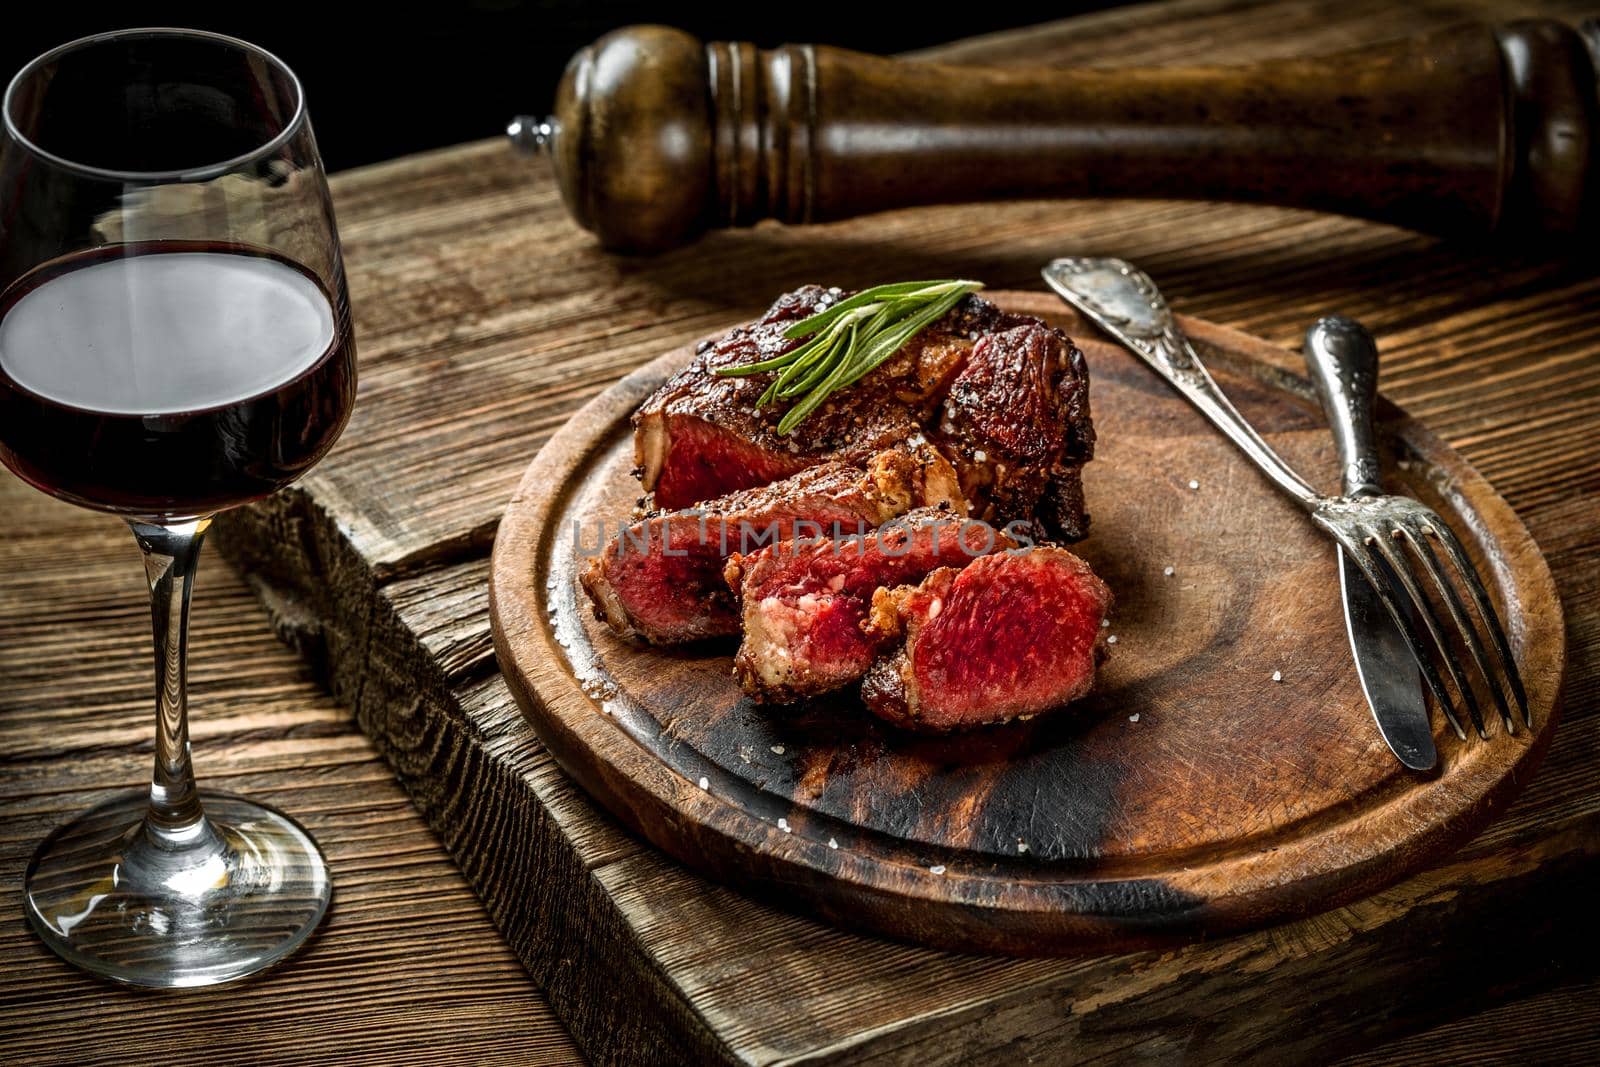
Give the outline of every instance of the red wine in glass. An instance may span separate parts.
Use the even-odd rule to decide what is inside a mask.
[[[45,492],[84,506],[138,516],[195,517],[264,497],[299,477],[324,455],[339,435],[353,406],[355,381],[350,324],[313,274],[279,255],[239,245],[178,241],[102,247],[62,257],[26,274],[0,297],[0,455],[16,473]]]
[[[155,643],[156,752],[149,787],[117,796],[58,827],[38,848],[25,874],[23,901],[28,920],[47,947],[78,967],[117,982],[163,988],[207,986],[258,973],[303,945],[325,916],[332,892],[326,862],[311,835],[286,813],[243,797],[197,788],[190,758],[186,689],[186,625],[201,542],[214,514],[269,495],[304,474],[333,448],[354,404],[356,365],[341,253],[331,200],[298,80],[280,60],[248,43],[198,30],[138,29],[95,35],[46,52],[18,72],[0,102],[0,460],[25,481],[58,498],[126,519],[144,555]]]

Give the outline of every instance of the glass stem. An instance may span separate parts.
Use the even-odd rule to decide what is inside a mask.
[[[191,765],[186,698],[187,629],[192,588],[204,533],[211,523],[210,517],[169,525],[130,521],[130,526],[141,548],[150,589],[157,685],[157,737],[146,832],[153,845],[169,849],[188,849],[206,842],[213,835],[202,810]]]

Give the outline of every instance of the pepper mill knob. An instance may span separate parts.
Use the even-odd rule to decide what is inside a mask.
[[[693,36],[671,27],[644,25],[609,33],[573,55],[556,93],[554,116],[544,124],[562,198],[570,214],[609,250],[635,252],[655,251],[684,243],[704,230],[711,154],[706,48]]]

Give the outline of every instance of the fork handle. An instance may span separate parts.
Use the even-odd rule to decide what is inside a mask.
[[[1117,258],[1067,257],[1052,261],[1042,269],[1043,278],[1063,299],[1145,361],[1228,437],[1277,487],[1311,512],[1323,499],[1266,443],[1223,393],[1204,366],[1192,344],[1177,323],[1159,289],[1146,273]]]
[[[1360,322],[1338,315],[1321,318],[1306,331],[1304,357],[1331,427],[1342,469],[1342,492],[1347,496],[1368,496],[1382,494],[1373,412],[1378,370],[1377,347],[1371,335]]]

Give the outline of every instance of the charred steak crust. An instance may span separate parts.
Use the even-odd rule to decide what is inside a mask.
[[[870,458],[864,469],[836,462],[817,465],[764,487],[731,493],[693,508],[648,513],[620,532],[583,566],[579,578],[599,617],[617,634],[659,644],[678,643],[739,632],[736,599],[723,578],[724,561],[731,554],[805,535],[864,532],[912,509],[931,504],[965,515],[952,470],[939,454],[925,447],[917,452],[889,451]]]
[[[1041,546],[1019,551],[983,556],[963,569],[945,568],[932,572],[919,586],[880,590],[874,598],[867,627],[884,641],[902,638],[899,648],[875,661],[862,683],[862,698],[871,712],[907,729],[940,733],[1044,713],[1085,696],[1092,688],[1098,662],[1104,653],[1100,625],[1111,605],[1111,593],[1083,561],[1060,547]]]
[[[771,376],[718,377],[718,368],[769,359],[801,343],[782,336],[786,327],[848,295],[812,284],[781,296],[763,317],[702,348],[690,365],[667,381],[634,415],[636,464],[642,481],[658,506],[671,509],[782,478],[819,462],[860,463],[884,449],[929,441],[953,462],[975,514],[1004,521],[1038,514],[1058,539],[1078,539],[1088,531],[1077,470],[1092,457],[1094,438],[1088,395],[1088,369],[1082,355],[1065,334],[1030,316],[1014,315],[971,295],[859,383],[835,395],[786,436],[776,431],[784,406],[756,407]]]
[[[1064,334],[1035,320],[978,338],[966,362],[950,384],[935,435],[956,466],[969,499],[986,501],[983,517],[1001,521],[1033,517],[1043,496],[1050,492],[1053,506],[1041,517],[1057,536],[1087,529],[1087,516],[1082,514],[1081,489],[1074,493],[1078,469],[1093,456],[1094,432],[1089,414],[1087,366],[1081,353]],[[1065,493],[1051,491],[1061,480],[1071,482]]]
[[[918,581],[942,565],[959,567],[984,554],[1016,547],[1018,542],[1001,530],[958,514],[954,509],[935,507],[910,512],[863,536],[806,543],[796,541],[766,548],[748,557],[730,559],[726,576],[740,590],[743,638],[733,670],[743,689],[758,701],[787,702],[837,689],[857,681],[871,665],[881,640],[863,626],[876,590]]]

